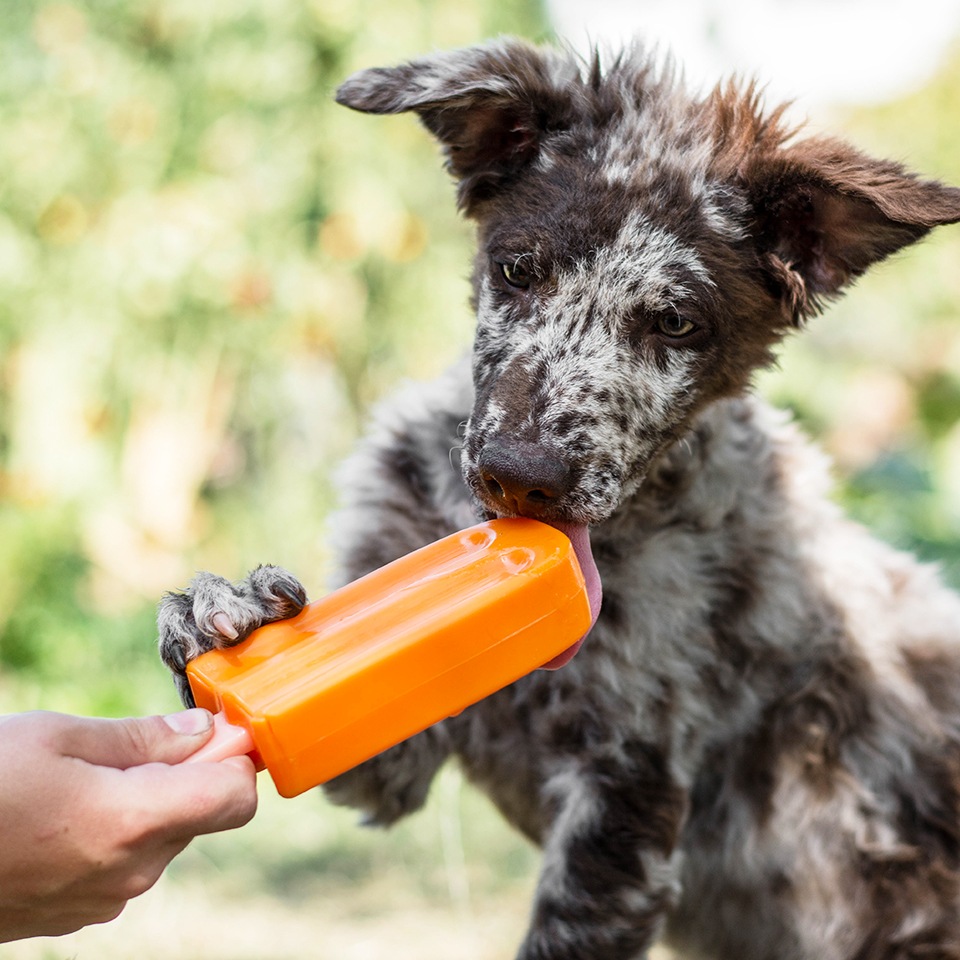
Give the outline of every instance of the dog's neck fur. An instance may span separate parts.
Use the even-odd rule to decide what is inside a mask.
[[[733,511],[756,491],[743,483],[746,476],[764,490],[774,481],[770,475],[771,442],[765,430],[758,429],[757,416],[773,421],[776,417],[771,411],[763,415],[757,400],[751,394],[712,403],[698,415],[685,433],[654,460],[647,475],[607,524],[599,525],[598,534],[607,529],[631,528],[631,534],[641,539],[667,526],[682,525],[701,530],[718,528],[728,520]]]
[[[798,534],[805,535],[838,511],[823,495],[830,485],[824,457],[807,443],[789,419],[751,394],[712,403],[696,417],[688,432],[655,461],[647,477],[609,520],[592,529],[595,556],[605,583],[604,623],[614,627],[613,648],[633,648],[627,657],[649,658],[654,637],[638,635],[625,624],[622,633],[618,628],[621,591],[635,597],[638,590],[650,596],[650,602],[676,609],[678,596],[692,597],[701,580],[710,584],[710,593],[702,598],[718,618],[739,619],[755,611],[762,577],[768,588],[775,577],[782,577],[792,591],[805,579],[803,569],[808,559],[797,555]],[[795,638],[786,624],[782,625],[783,653],[803,641],[800,623]],[[689,634],[673,623],[668,631],[667,644]],[[703,611],[687,603],[683,607],[698,617]],[[796,530],[798,522],[808,529]]]

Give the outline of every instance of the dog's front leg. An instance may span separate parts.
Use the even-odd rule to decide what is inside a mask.
[[[362,810],[367,824],[379,826],[388,826],[423,806],[435,774],[450,754],[452,748],[444,723],[440,722],[325,784],[324,791],[332,802]]]
[[[530,929],[516,960],[640,960],[657,937],[665,915],[678,897],[677,841],[687,807],[686,792],[676,785],[667,772],[661,754],[655,748],[633,746],[629,762],[596,760],[556,773],[547,784],[547,803],[554,812],[544,847],[544,859]]]

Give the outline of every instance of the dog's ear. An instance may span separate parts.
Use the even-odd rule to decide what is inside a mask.
[[[960,221],[960,189],[920,179],[896,163],[875,160],[834,139],[814,138],[769,150],[761,150],[746,159],[739,172],[749,194],[755,220],[755,233],[771,277],[782,293],[796,324],[819,309],[823,300],[834,296],[873,264],[922,237],[936,226]]]
[[[444,146],[448,168],[459,181],[459,203],[468,214],[502,184],[535,158],[547,136],[569,126],[579,74],[571,58],[509,38],[485,45],[437,54],[396,67],[363,70],[349,78],[337,91],[337,102],[359,111],[382,114],[416,111],[425,125]]]

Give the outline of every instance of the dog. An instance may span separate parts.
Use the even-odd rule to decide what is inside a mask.
[[[328,795],[386,826],[422,806],[437,769],[452,756],[512,824],[543,848],[542,868],[519,960],[638,960],[661,938],[685,956],[741,960],[891,960],[960,958],[960,600],[931,568],[874,540],[833,505],[826,460],[790,421],[751,394],[751,377],[771,361],[774,348],[872,265],[960,216],[960,192],[826,137],[802,135],[750,85],[724,83],[705,96],[688,94],[668,64],[636,47],[606,61],[507,38],[351,76],[336,94],[341,104],[374,115],[413,111],[442,145],[463,212],[478,227],[472,301],[478,324],[471,358],[435,382],[409,388],[380,412],[341,480],[347,501],[336,524],[342,583],[468,524],[490,517],[535,517],[569,533],[591,587],[596,623],[583,644],[542,669],[326,784]],[[261,567],[239,585],[205,573],[160,604],[160,649],[189,704],[183,665],[203,649],[235,643],[259,624],[296,613],[306,599],[298,580],[276,567]]]

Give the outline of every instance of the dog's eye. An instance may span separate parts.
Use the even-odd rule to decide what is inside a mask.
[[[670,314],[660,317],[657,323],[658,330],[665,335],[672,338],[681,338],[686,336],[693,332],[696,328],[695,324],[686,318],[678,314]]]
[[[532,280],[532,273],[518,261],[499,263],[499,268],[502,275],[507,284],[515,288],[522,289],[528,289]]]

